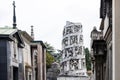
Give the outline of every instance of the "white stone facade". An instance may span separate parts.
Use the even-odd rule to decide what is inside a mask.
[[[64,76],[65,77],[62,76],[60,77],[58,77],[57,80],[89,80],[91,79],[87,76],[82,77],[78,76],[80,77],[76,76],[78,77],[72,76],[66,76],[68,77]]]
[[[86,67],[85,56],[83,44],[83,40],[82,27],[81,23],[74,23],[67,21],[65,26],[64,27],[63,33],[62,46],[62,53],[61,66],[61,70],[60,75],[65,75],[80,76],[87,76],[87,75],[86,71],[87,73]]]

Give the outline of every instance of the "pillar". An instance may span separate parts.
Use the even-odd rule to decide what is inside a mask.
[[[112,0],[113,2],[113,6],[112,4],[113,8],[113,28],[112,26],[113,30],[113,55],[112,53],[113,57],[113,80],[119,80],[120,78],[120,0]]]

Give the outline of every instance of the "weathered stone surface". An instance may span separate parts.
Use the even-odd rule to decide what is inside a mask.
[[[87,76],[60,76],[56,79],[59,80],[88,80],[91,79]]]
[[[51,67],[51,68],[48,69],[47,76],[47,80],[57,80],[57,78],[59,74],[60,70],[59,71],[60,67],[59,64],[56,62],[54,62]]]
[[[82,25],[81,23],[75,23],[67,21],[65,26],[63,30],[63,34],[62,47],[62,58],[60,64],[61,62],[60,67],[61,65],[60,75],[64,75],[75,76],[87,76],[87,75],[86,71],[87,73],[86,66],[85,55],[84,51],[83,42]]]

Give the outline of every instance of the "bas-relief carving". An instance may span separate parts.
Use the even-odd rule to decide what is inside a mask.
[[[72,57],[73,55],[73,48],[71,47],[67,49],[69,54],[69,57]]]
[[[73,33],[74,31],[73,26],[70,26],[69,34]]]
[[[72,33],[72,31],[71,27],[67,27],[66,30],[66,35]]]
[[[65,50],[62,50],[62,57],[64,60],[65,56]]]
[[[69,66],[70,64],[69,68],[70,66],[70,70],[75,70],[79,69],[78,65],[79,63],[79,59],[71,59],[70,62]]]
[[[80,54],[82,54],[82,46],[78,47],[80,46],[75,46],[75,54],[76,56]]]
[[[63,42],[63,46],[68,46],[68,37],[67,37],[65,39],[64,37],[62,44]]]
[[[81,59],[81,62],[82,68],[85,67],[85,59]]]
[[[65,58],[66,58],[68,53],[66,49],[65,48],[65,52],[64,55],[65,53]]]
[[[79,39],[79,43],[83,42],[83,35],[80,35]]]
[[[76,32],[80,31],[80,25],[75,25],[74,28],[74,32]]]
[[[67,38],[69,37],[65,37],[62,42],[63,44],[63,46],[69,46],[67,45],[71,44],[69,45],[78,44],[78,35],[72,35],[71,37],[70,35],[70,40]],[[70,42],[69,44],[68,39]]]
[[[61,65],[60,63],[61,69],[62,71],[64,68],[64,63],[62,63]]]
[[[64,58],[73,57],[75,55],[76,56],[82,54],[82,46],[78,47],[80,46],[76,46],[73,48],[74,47],[67,48],[63,50]]]
[[[85,63],[86,62],[79,62],[80,59],[74,58],[78,55],[81,55],[82,53],[82,47],[81,43],[83,42],[82,27],[82,25],[70,25],[69,27],[69,25],[65,27],[63,31],[63,36],[64,38],[62,42],[63,50],[63,54],[64,58],[62,59],[66,59],[65,60],[62,65],[63,65],[62,68],[63,72],[67,70],[65,69],[70,70],[74,70],[72,71],[80,69],[80,66],[78,65],[83,65],[84,67]],[[69,61],[69,64],[66,63],[66,60]],[[78,45],[80,42],[80,46]],[[78,31],[79,33],[80,34],[77,33]],[[69,69],[68,67],[69,65]],[[77,74],[79,74],[78,72]],[[80,74],[82,74],[81,72]]]
[[[64,58],[68,57],[72,57],[73,55],[73,48],[71,47],[69,48],[67,48],[63,50],[63,54],[65,54]]]
[[[63,36],[66,36],[64,35],[75,33],[80,31],[81,33],[82,31],[82,25],[72,25],[74,26],[69,26],[65,28],[64,28],[63,32]]]
[[[67,35],[67,34],[70,34],[74,32],[77,32],[82,29],[80,29],[80,26],[76,26],[73,28],[73,26],[69,26],[69,27],[67,27],[66,29],[64,29],[64,31],[63,31],[63,35]],[[75,44],[75,43],[78,44],[78,35],[72,35],[72,36],[70,36],[70,45]],[[68,46],[68,37],[66,37],[63,39],[63,46]],[[83,35],[80,35],[79,42],[82,42],[83,41]],[[65,30],[66,30],[66,31]]]
[[[72,35],[74,36],[70,36],[70,45],[75,44],[75,43],[78,44],[78,36],[76,35]]]
[[[77,59],[75,60],[74,61],[74,67],[76,71],[78,68],[79,60]]]
[[[70,43],[68,43],[69,38],[67,37],[66,36],[63,40],[63,45],[65,46],[69,46],[67,45],[71,44],[69,45],[78,44],[78,35],[74,35],[70,36]],[[83,35],[80,35],[79,39],[79,43],[83,42]]]
[[[65,62],[67,61],[63,62],[64,66],[63,68],[66,72],[67,65],[67,62]]]

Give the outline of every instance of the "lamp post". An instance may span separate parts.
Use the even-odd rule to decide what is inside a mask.
[[[98,38],[98,33],[99,33],[96,28],[97,27],[94,27],[91,33],[91,36],[92,40],[97,40]]]
[[[95,50],[94,52],[92,47],[94,40],[97,40],[98,36],[98,32],[95,26],[94,27],[91,33],[91,40],[92,38],[91,43],[91,55],[92,65],[91,63],[92,67],[92,71],[94,75],[95,69],[95,59],[94,54]]]

